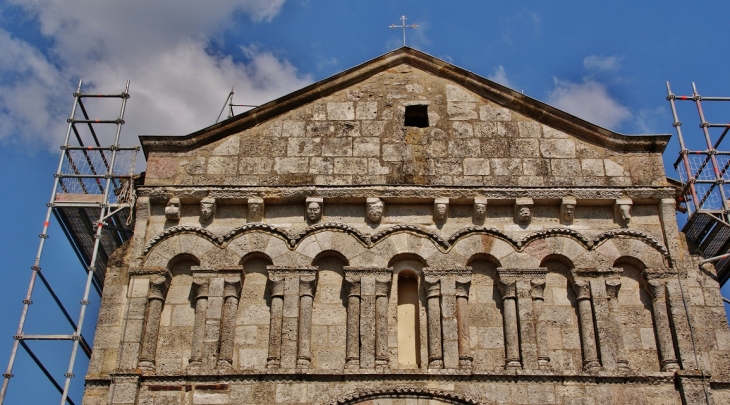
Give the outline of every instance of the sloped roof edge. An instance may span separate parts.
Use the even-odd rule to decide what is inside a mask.
[[[363,81],[376,74],[402,64],[407,64],[453,82],[495,103],[518,112],[541,123],[613,150],[627,152],[663,152],[671,136],[666,134],[656,135],[626,135],[617,133],[596,125],[461,68],[432,56],[408,47],[402,47],[394,51],[385,54],[248,111],[216,124],[184,136],[154,135],[143,135],[139,136],[146,158],[150,152],[184,152],[203,146],[257,125],[293,109],[306,104]]]

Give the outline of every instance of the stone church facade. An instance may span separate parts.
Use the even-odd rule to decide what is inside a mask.
[[[599,127],[418,51],[404,47],[231,119],[183,137],[141,136],[148,164],[143,183],[137,187],[134,236],[109,262],[91,362],[86,377],[84,404],[374,404],[681,404],[730,403],[730,333],[713,267],[691,255],[675,220],[675,188],[667,182],[661,156],[669,135],[624,136]]]

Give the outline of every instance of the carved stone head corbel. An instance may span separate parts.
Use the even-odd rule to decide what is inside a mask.
[[[515,203],[515,207],[514,214],[516,223],[522,225],[529,225],[531,221],[532,217],[531,209],[534,204],[532,198],[517,198]]]
[[[367,198],[366,203],[366,212],[367,218],[371,221],[376,223],[381,221],[382,217],[384,213],[384,204],[382,200],[378,198]]]
[[[615,212],[619,221],[624,223],[628,226],[631,220],[631,208],[633,204],[632,200],[628,198],[621,198],[615,200]]]
[[[215,198],[210,197],[206,197],[201,200],[200,205],[200,209],[201,213],[200,217],[202,221],[206,221],[212,218],[215,214],[216,206],[216,202]]]
[[[444,222],[448,218],[449,198],[437,198],[434,202],[434,206],[433,217],[435,222]]]
[[[483,223],[486,217],[487,199],[483,197],[474,197],[473,217],[476,222]]]
[[[247,199],[248,215],[248,222],[263,222],[264,206],[264,199],[257,197],[253,197]]]
[[[182,209],[180,199],[176,197],[172,197],[168,202],[165,208],[165,215],[167,219],[174,220],[179,220],[181,216],[181,211]]]
[[[575,217],[576,199],[571,196],[567,196],[562,199],[560,212],[562,220],[566,223],[572,223]]]
[[[306,199],[305,214],[306,220],[312,223],[319,222],[322,216],[323,206],[323,199],[316,197],[309,197]]]

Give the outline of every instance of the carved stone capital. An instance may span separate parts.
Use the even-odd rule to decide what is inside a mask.
[[[269,271],[268,277],[270,284],[271,297],[283,297],[284,293],[285,282],[285,277],[283,273],[274,271]]]
[[[609,299],[617,299],[622,284],[620,279],[609,279],[611,280],[606,280],[606,293]]]
[[[455,294],[457,298],[468,298],[471,284],[471,277],[457,277],[456,281],[455,290]]]
[[[441,293],[440,288],[440,278],[436,277],[423,277],[426,284],[427,294],[428,298],[440,297]]]
[[[543,278],[539,279],[534,279],[530,280],[531,293],[531,297],[534,299],[544,300],[543,299],[544,290],[546,285],[546,280]]]
[[[299,274],[299,295],[313,297],[314,293],[315,284],[316,278],[317,273],[312,271],[300,271]]]
[[[240,298],[240,295],[242,286],[241,277],[225,277],[224,280],[223,296],[226,298],[231,297]]]
[[[388,296],[389,289],[391,278],[387,275],[381,275],[376,275],[375,282],[375,293],[376,297],[384,297]]]
[[[586,280],[581,279],[577,279],[573,281],[573,287],[576,294],[578,300],[583,300],[591,298],[590,286],[590,282]]]
[[[165,296],[170,285],[171,279],[168,272],[167,274],[159,276],[150,280],[150,287],[148,293],[148,300],[156,299],[164,301],[165,300]]]
[[[209,294],[209,279],[205,278],[194,278],[192,284],[193,284],[194,294],[195,299],[207,298]]]
[[[346,285],[348,296],[352,296],[359,297],[361,294],[361,279],[359,275],[346,275],[345,279]]]
[[[653,300],[663,300],[665,296],[666,292],[666,281],[662,279],[650,279],[644,282],[647,290],[651,296]]]
[[[510,278],[502,278],[500,277],[498,286],[502,296],[502,300],[509,299],[515,299],[517,296],[517,286],[516,279]]]

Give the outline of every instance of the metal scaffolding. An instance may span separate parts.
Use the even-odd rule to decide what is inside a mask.
[[[670,104],[680,147],[679,157],[674,164],[674,168],[679,174],[682,185],[682,202],[688,213],[688,219],[682,230],[686,236],[691,250],[700,254],[705,258],[705,262],[715,262],[719,281],[722,286],[730,277],[730,209],[730,148],[724,141],[730,129],[730,123],[712,123],[707,120],[706,115],[730,117],[730,104],[720,102],[730,101],[730,97],[711,97],[701,96],[692,82],[692,96],[679,96],[674,94],[667,81],[668,100]],[[682,131],[683,124],[679,119],[679,108],[678,103],[684,101],[688,101],[694,104],[699,118],[698,130],[686,135]],[[712,106],[703,106],[703,102],[713,102]]]
[[[81,92],[82,82],[78,84],[60,157],[35,259],[31,269],[31,275],[7,369],[0,394],[0,405],[4,402],[16,360],[18,350],[21,346],[61,395],[61,405],[74,403],[69,394],[78,348],[87,356],[91,357],[91,347],[82,330],[92,288],[100,297],[104,281],[106,264],[110,255],[132,236],[131,214],[134,202],[133,178],[139,147],[122,147],[119,143],[126,105],[129,95],[129,80],[124,89],[120,94],[86,94]],[[86,282],[78,316],[74,320],[41,270],[41,262],[52,213],[55,217],[86,271]],[[72,333],[60,334],[30,334],[24,331],[37,279],[45,287],[70,327]],[[29,345],[29,341],[72,341],[72,348],[64,382],[52,374]],[[96,113],[108,113],[109,100],[121,100],[121,107],[116,119],[94,119],[88,114],[91,108]],[[48,315],[45,309],[39,309],[38,316]],[[109,146],[101,146],[106,141],[110,142]]]

